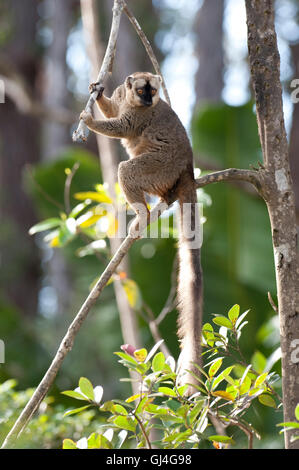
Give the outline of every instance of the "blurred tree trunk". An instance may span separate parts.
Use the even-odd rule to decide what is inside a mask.
[[[196,51],[199,61],[199,67],[196,76],[195,86],[196,90],[196,98],[197,102],[204,100],[215,102],[221,101],[221,95],[223,87],[223,69],[224,65],[223,50],[223,24],[224,0],[205,0],[197,15],[194,29],[196,36]]]
[[[1,150],[0,173],[0,188],[1,232],[0,240],[1,258],[1,284],[9,300],[18,307],[23,314],[32,316],[36,314],[39,283],[39,253],[33,238],[29,237],[28,230],[36,221],[32,204],[23,189],[22,175],[26,164],[35,164],[40,159],[39,128],[39,123],[36,118],[20,113],[12,102],[6,98],[5,104],[0,105],[0,128]],[[37,81],[39,66],[39,57],[35,48],[37,13],[36,8],[37,4],[35,0],[11,0],[5,2],[2,8],[11,21],[11,34],[2,47],[0,59],[11,64],[17,72],[25,81],[34,97],[37,97]]]
[[[295,195],[296,212],[299,213],[299,104],[294,104],[293,111],[292,122],[292,126],[290,136],[290,146],[289,150],[290,160],[290,165]],[[299,77],[299,44],[291,46],[291,50],[293,59],[294,69],[294,77]],[[298,225],[298,219],[297,222]]]
[[[63,0],[63,2],[58,2],[55,0],[46,0],[45,8],[49,9],[52,14],[48,21],[47,26],[51,29],[53,38],[51,44],[46,50],[44,59],[45,75],[45,81],[43,89],[44,95],[43,99],[46,105],[53,108],[58,108],[63,107],[67,109],[70,97],[67,87],[68,72],[66,62],[66,58],[67,40],[71,25],[73,0]],[[70,271],[61,250],[52,250],[53,252],[51,257],[45,266],[45,273],[47,281],[55,291],[56,297],[56,313],[63,314],[68,310],[70,298],[70,293],[72,292]],[[65,146],[71,143],[71,139],[69,126],[49,120],[43,120],[43,139],[42,158],[47,161],[58,158],[60,152],[62,152]]]
[[[87,49],[91,65],[91,83],[96,80],[105,49],[100,37],[98,19],[98,11],[96,2],[93,0],[81,0],[81,5],[83,25]],[[113,282],[120,319],[122,334],[124,342],[132,345],[138,348],[141,346],[141,342],[135,313],[130,307],[125,293],[122,287],[121,282],[117,280]],[[96,134],[101,167],[104,181],[108,183],[111,196],[115,198],[115,184],[117,181],[117,171],[119,159],[116,143],[112,140],[99,134]],[[114,238],[110,239],[111,252],[114,254],[120,246],[122,239]],[[129,274],[129,265],[127,257],[120,265],[119,269]],[[101,114],[98,109],[94,106],[94,113],[97,118],[101,118]],[[110,19],[112,14],[111,9],[112,3],[109,2],[110,10],[106,17]],[[112,91],[106,89],[105,93],[109,95]],[[119,38],[119,45],[123,38]],[[126,20],[123,17],[122,21]],[[108,25],[111,22],[107,21]]]

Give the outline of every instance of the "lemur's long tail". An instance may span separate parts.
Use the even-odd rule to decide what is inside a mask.
[[[182,177],[178,190],[178,196],[180,207],[179,250],[178,300],[178,308],[179,312],[178,323],[178,335],[181,341],[180,369],[179,374],[179,382],[184,384],[188,383],[195,384],[196,380],[186,369],[193,371],[198,375],[198,371],[192,363],[200,363],[200,355],[201,351],[200,344],[201,337],[203,292],[202,273],[200,257],[201,238],[200,217],[197,204],[196,188],[193,176],[193,168],[192,170],[192,177],[189,172]],[[195,392],[194,387],[190,386],[188,390],[189,394]]]

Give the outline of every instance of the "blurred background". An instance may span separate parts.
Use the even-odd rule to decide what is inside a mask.
[[[112,0],[2,0],[0,7],[0,80],[5,86],[5,102],[0,104],[0,203],[1,219],[0,242],[0,337],[5,343],[5,364],[0,364],[0,382],[15,378],[18,390],[36,386],[50,362],[69,324],[118,244],[118,240],[109,239],[109,221],[102,217],[84,218],[81,236],[75,236],[65,221],[75,207],[79,212],[77,192],[96,191],[114,197],[118,162],[126,157],[119,143],[91,135],[86,144],[73,144],[71,137],[88,97],[88,84],[96,78],[109,36],[112,14]],[[262,160],[251,88],[247,54],[245,5],[241,0],[130,0],[128,3],[150,41],[161,65],[173,107],[186,127],[193,145],[196,173],[233,167],[248,168]],[[78,334],[72,351],[65,360],[52,391],[56,403],[68,404],[59,391],[74,388],[82,375],[105,387],[105,399],[125,396],[130,385],[118,380],[125,375],[113,353],[124,343],[151,348],[156,340],[163,337],[173,357],[177,358],[179,351],[176,335],[176,317],[174,291],[176,241],[175,232],[173,238],[144,239],[134,245],[114,281],[107,287]],[[276,351],[279,343],[278,318],[268,301],[267,292],[275,299],[275,279],[269,222],[265,205],[249,185],[219,183],[199,191],[198,196],[204,207],[204,228],[202,254],[204,278],[204,321],[211,321],[211,313],[225,314],[232,305],[239,304],[242,311],[251,309],[241,345],[248,361],[257,353],[266,360]],[[299,0],[280,0],[276,5],[276,22],[280,55],[285,117],[290,146],[290,156],[297,208],[299,212],[299,107],[291,102],[292,80],[299,77]],[[107,95],[131,73],[140,70],[153,71],[151,63],[128,18],[122,15],[113,72],[106,85]],[[274,424],[282,421],[281,412],[262,410],[257,407],[251,418],[262,435],[261,447],[283,446]],[[29,234],[29,229],[41,220],[60,218],[59,230]],[[159,332],[149,329],[150,320],[159,316]],[[2,402],[2,413],[8,413],[8,405]]]

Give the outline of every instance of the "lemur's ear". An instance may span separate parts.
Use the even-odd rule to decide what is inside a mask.
[[[125,81],[125,83],[126,87],[130,89],[132,88],[133,78],[132,76],[128,76]]]
[[[159,75],[154,75],[155,78],[159,80],[160,84],[162,83],[162,77]]]

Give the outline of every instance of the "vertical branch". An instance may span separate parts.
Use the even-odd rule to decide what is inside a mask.
[[[263,187],[263,195],[266,202],[271,224],[275,266],[282,355],[282,366],[284,421],[294,421],[294,411],[299,399],[299,363],[292,359],[292,351],[299,337],[299,277],[294,194],[291,180],[287,141],[284,120],[282,102],[282,92],[280,80],[280,60],[274,23],[274,0],[246,0],[248,35],[248,45],[252,84],[255,92],[258,124],[264,159],[265,168],[259,170],[260,177]],[[290,433],[285,433],[285,444],[287,448],[299,448],[299,440],[292,442]]]
[[[120,20],[123,8],[123,4],[122,0],[114,0],[113,11],[113,15],[111,29],[107,47],[100,71],[97,78],[97,82],[102,84],[107,74],[111,71],[115,54],[116,44],[119,28]],[[83,121],[84,120],[80,120],[77,130],[73,134],[73,141],[77,142],[81,141],[85,141],[87,137],[87,127]],[[87,112],[91,113],[94,104],[98,95],[98,91],[96,89],[90,96],[85,108]]]

